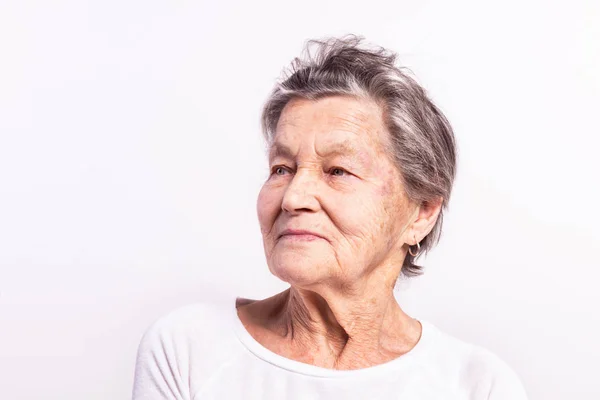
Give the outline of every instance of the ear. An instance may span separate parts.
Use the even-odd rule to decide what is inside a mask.
[[[410,245],[415,245],[431,232],[437,220],[443,204],[443,198],[441,196],[433,200],[422,202],[418,207],[417,216],[416,218],[407,231],[408,236],[405,242]]]

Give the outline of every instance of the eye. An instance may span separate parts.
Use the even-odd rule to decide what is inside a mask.
[[[348,172],[343,169],[338,167],[335,167],[330,169],[330,174],[334,176],[338,176],[340,177],[348,174]]]
[[[279,165],[280,166],[275,166],[271,168],[271,174],[274,175],[283,175],[287,172],[289,172],[287,168],[283,166]]]

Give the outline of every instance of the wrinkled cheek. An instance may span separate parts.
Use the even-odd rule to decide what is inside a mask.
[[[344,210],[341,214],[345,218],[340,218],[339,223],[341,229],[346,233],[346,237],[350,239],[355,245],[364,245],[363,241],[371,242],[373,237],[381,230],[381,210],[377,210],[373,202],[365,201],[341,205]]]
[[[375,198],[366,207],[364,211],[364,219],[363,232],[366,239],[374,245],[376,245],[382,241],[393,240],[394,233],[394,227],[397,223],[397,205],[389,202],[388,199]]]

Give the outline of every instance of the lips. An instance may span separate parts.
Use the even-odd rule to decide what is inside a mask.
[[[312,231],[299,229],[285,229],[279,236],[279,238],[286,236],[313,236],[317,238],[325,239],[325,237],[324,236]]]

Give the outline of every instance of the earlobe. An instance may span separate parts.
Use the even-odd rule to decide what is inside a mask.
[[[409,245],[409,253],[414,257],[420,253],[420,246],[419,242],[428,235],[433,228],[439,215],[443,201],[442,196],[430,201],[424,201],[420,204],[416,206],[414,211],[409,219],[409,222],[403,230],[409,236],[405,243]],[[417,246],[416,252],[412,251],[411,246]],[[418,236],[422,239],[417,240]]]
[[[417,240],[415,234],[414,238],[415,244],[416,242],[417,249],[415,253],[413,253],[412,249],[412,245],[409,245],[408,250],[409,254],[414,257],[416,258],[420,253],[421,250],[420,245],[420,240]]]

